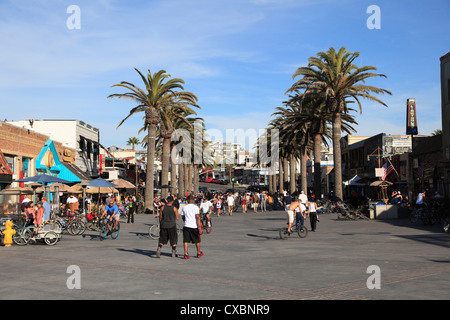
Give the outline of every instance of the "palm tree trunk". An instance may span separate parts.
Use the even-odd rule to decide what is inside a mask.
[[[275,169],[272,175],[272,183],[273,193],[275,194],[277,191],[277,178],[276,171]]]
[[[177,166],[175,162],[176,159],[171,158],[171,180],[170,178],[171,193],[172,195],[176,195],[177,193]],[[173,148],[173,146],[170,147]],[[172,152],[171,153],[172,155]]]
[[[316,133],[314,137],[314,192],[316,200],[321,198],[321,185],[322,187],[321,178],[321,168],[320,164],[321,154],[321,146],[322,138],[320,133]]]
[[[187,195],[185,194],[190,192],[189,187],[189,168],[188,164],[184,164],[184,191],[183,198]]]
[[[193,192],[196,196],[199,192],[199,166],[196,164],[194,164],[193,167],[194,170],[193,175]]]
[[[283,170],[284,168],[283,177],[283,190],[284,188],[288,189],[289,188],[288,184],[289,180],[289,162],[288,157],[287,155],[284,159],[283,157]]]
[[[342,164],[340,143],[341,133],[341,114],[337,112],[333,114],[332,122],[333,138],[332,136],[333,144],[333,148],[334,170],[334,196],[343,201],[342,173]]]
[[[193,181],[192,177],[194,173],[194,165],[195,164],[191,163],[188,165],[189,171],[189,176],[188,174],[189,180],[189,194],[191,194],[194,190],[192,181]]]
[[[146,176],[146,183],[144,204],[146,213],[154,210],[153,204],[154,196],[154,170],[155,150],[156,128],[156,124],[150,122],[148,130],[147,157]]]
[[[300,157],[300,162],[301,168],[300,166],[301,174],[301,191],[304,191],[306,195],[307,193],[308,195],[307,184],[307,151],[306,146],[302,147],[301,146]]]
[[[283,185],[283,160],[280,156],[279,163],[279,193],[283,193],[284,190]]]
[[[180,197],[184,197],[185,190],[184,185],[184,179],[185,175],[184,170],[184,165],[182,161],[178,164],[179,173],[178,182],[179,188],[179,192],[178,196]],[[181,154],[180,156],[180,161],[181,159]]]
[[[290,192],[291,196],[296,190],[296,186],[295,167],[295,158],[293,154],[290,157],[289,165],[290,165]]]
[[[161,196],[163,199],[167,199],[169,189],[168,188],[169,165],[170,159],[170,149],[171,139],[172,138],[167,135],[166,135],[163,140],[162,164],[161,185]]]
[[[269,184],[269,192],[272,193],[273,193],[273,178],[272,180],[273,175],[271,170],[270,168],[268,174],[269,182],[268,180]]]

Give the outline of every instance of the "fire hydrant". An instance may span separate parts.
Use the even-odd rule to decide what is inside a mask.
[[[13,223],[10,221],[6,221],[5,225],[5,229],[2,233],[4,234],[4,243],[5,247],[10,247],[13,241],[12,240],[13,235],[15,235],[16,231],[17,230],[12,229]]]

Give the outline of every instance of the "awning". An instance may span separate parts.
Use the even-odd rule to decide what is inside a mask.
[[[78,178],[78,181],[74,181],[76,182],[80,182],[86,180],[91,180],[92,178],[84,172],[77,166],[74,164],[67,162],[63,162],[62,165],[71,172],[71,174]]]
[[[0,151],[0,183],[8,183],[8,184],[12,182],[12,178],[13,172],[10,166],[1,150]]]
[[[354,177],[346,181],[344,181],[344,185],[349,186],[365,186],[365,184],[358,183],[357,181],[361,180],[361,178],[357,175],[354,176]]]

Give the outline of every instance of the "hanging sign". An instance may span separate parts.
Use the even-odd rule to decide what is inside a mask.
[[[416,104],[415,99],[408,99],[407,102],[407,118],[406,116],[407,121],[406,134],[409,135],[417,135],[418,133],[417,121]]]

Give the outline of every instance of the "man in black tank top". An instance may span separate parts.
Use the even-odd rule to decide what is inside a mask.
[[[178,237],[176,225],[176,222],[179,218],[179,214],[177,208],[172,205],[174,200],[172,196],[167,197],[167,203],[163,207],[159,217],[160,221],[160,234],[159,243],[156,254],[156,258],[160,258],[162,246],[167,244],[169,240],[172,248],[172,257],[176,257],[176,249]]]

